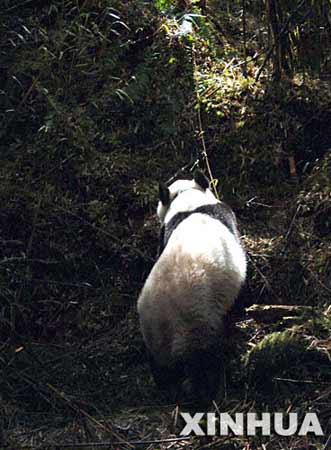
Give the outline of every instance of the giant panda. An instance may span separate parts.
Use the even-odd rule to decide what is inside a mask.
[[[222,335],[224,318],[232,306],[246,278],[246,260],[245,253],[241,244],[235,216],[231,208],[216,198],[209,188],[208,180],[200,171],[196,171],[193,180],[177,180],[168,187],[163,184],[159,186],[160,199],[157,208],[157,212],[161,225],[159,257],[146,280],[138,300],[138,310],[141,330],[148,353],[152,370],[156,383],[171,394],[171,398],[177,402],[187,401],[193,404],[207,405],[215,397],[219,389],[222,370]]]

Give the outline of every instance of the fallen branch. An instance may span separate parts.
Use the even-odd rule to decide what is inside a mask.
[[[311,314],[313,309],[312,307],[301,305],[253,305],[246,309],[246,313],[253,318],[258,322],[267,323],[276,321],[281,320],[285,317],[296,317],[301,315],[307,313]]]
[[[294,224],[296,220],[298,215],[302,208],[302,206],[303,205],[299,204],[293,216],[289,227],[285,237],[285,245],[280,254],[283,255],[287,249],[290,242],[290,238],[292,234],[294,226]]]
[[[275,377],[276,378],[273,378],[274,381],[278,381],[292,383],[301,384],[305,384],[320,385],[331,386],[331,382],[326,382],[310,380],[305,380],[291,379]]]
[[[44,450],[48,449],[50,450],[66,448],[66,449],[77,448],[109,448],[115,445],[149,445],[154,444],[173,443],[183,441],[192,440],[192,437],[181,437],[179,438],[160,439],[152,440],[137,440],[125,442],[121,441],[96,442],[80,443],[53,444],[51,443],[41,445],[37,447],[35,445],[9,446],[5,446],[4,449],[9,450],[18,450],[33,449]]]
[[[330,435],[327,440],[324,447],[323,446],[323,450],[327,450],[331,449],[331,435]]]
[[[103,429],[103,430],[112,434],[118,440],[118,444],[126,445],[133,448],[133,445],[131,444],[123,438],[116,432],[107,424],[105,425],[102,423],[100,421],[84,410],[78,405],[67,397],[64,392],[60,391],[55,387],[49,383],[46,383],[47,387],[54,393],[64,402],[68,405],[70,409],[79,414],[83,416],[90,421],[93,425]],[[56,445],[53,447],[57,447]]]
[[[27,0],[23,1],[23,2],[6,9],[5,11],[6,13],[11,12],[16,9],[18,9],[22,8],[22,7],[34,2],[34,0]]]

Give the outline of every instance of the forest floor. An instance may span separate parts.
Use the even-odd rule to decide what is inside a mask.
[[[279,255],[279,249],[292,246],[288,231],[290,227],[298,228],[295,217],[287,217],[278,205],[273,208],[263,203],[259,207],[259,225],[251,221],[251,205],[247,210],[247,217],[241,214],[241,226],[250,264],[250,273],[255,273],[256,279],[249,277],[235,308],[228,319],[224,346],[225,362],[224,398],[209,411],[236,413],[241,412],[297,412],[301,421],[307,411],[312,411],[317,414],[325,433],[323,437],[303,436],[280,437],[274,434],[270,437],[191,437],[180,440],[179,433],[183,425],[177,418],[180,411],[175,406],[167,404],[153,382],[144,350],[135,307],[131,308],[109,326],[79,340],[74,338],[61,345],[38,341],[30,343],[28,348],[16,348],[12,357],[15,361],[15,374],[10,371],[10,360],[7,367],[10,377],[8,385],[22,388],[11,395],[17,400],[3,402],[4,413],[3,432],[8,448],[73,448],[102,443],[110,448],[189,449],[215,448],[228,450],[262,448],[321,449],[330,431],[330,359],[331,343],[330,336],[331,312],[329,307],[311,307],[296,296],[289,298],[289,287],[277,285],[279,276],[290,276],[289,269],[293,263],[288,255]],[[270,297],[271,311],[264,310],[260,300],[265,296]],[[293,309],[278,313],[277,306],[291,304]],[[270,232],[268,221],[275,224],[280,233]],[[248,306],[259,302],[257,310]],[[277,267],[269,261],[277,259]]]

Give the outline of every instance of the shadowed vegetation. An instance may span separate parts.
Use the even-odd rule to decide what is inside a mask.
[[[135,301],[156,256],[158,226],[155,215],[158,181],[181,175],[188,177],[197,164],[211,177],[221,197],[234,206],[250,261],[248,281],[229,320],[226,347],[226,397],[219,406],[222,411],[295,411],[303,414],[310,408],[318,412],[326,435],[330,430],[330,400],[331,186],[331,89],[331,1],[250,0],[220,1],[64,0],[34,1],[2,0],[0,7],[0,201],[0,392],[1,398],[0,447],[6,443],[17,449],[22,444],[171,438],[171,407],[166,407],[150,376],[135,313]],[[259,448],[302,448],[319,449],[326,438],[239,438],[173,443],[173,448],[201,448],[210,445],[220,449]],[[314,313],[276,319],[272,324],[245,314],[244,307],[254,304],[310,305]],[[207,170],[206,148],[212,173]],[[158,442],[150,448],[166,448]]]

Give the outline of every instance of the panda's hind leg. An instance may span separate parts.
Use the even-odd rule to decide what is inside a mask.
[[[148,359],[153,378],[155,382],[159,389],[163,392],[166,397],[168,401],[176,403],[180,396],[180,387],[185,375],[184,369],[184,365],[183,361],[178,361],[174,363],[169,367],[165,367],[158,364],[152,354],[148,350]]]
[[[212,349],[201,351],[197,351],[178,360],[169,367],[160,366],[155,360],[152,354],[148,351],[148,358],[151,370],[155,383],[165,396],[170,403],[190,404],[196,407],[205,408],[210,405],[211,401],[217,399],[218,394],[223,373],[223,367],[221,359],[217,351],[213,347]]]
[[[223,376],[223,367],[221,358],[218,353],[210,349],[211,350],[195,352],[187,360],[185,366],[185,378],[182,384],[184,399],[190,400],[195,405],[201,408],[207,408],[213,400],[217,400],[218,394],[220,390],[221,381]]]

